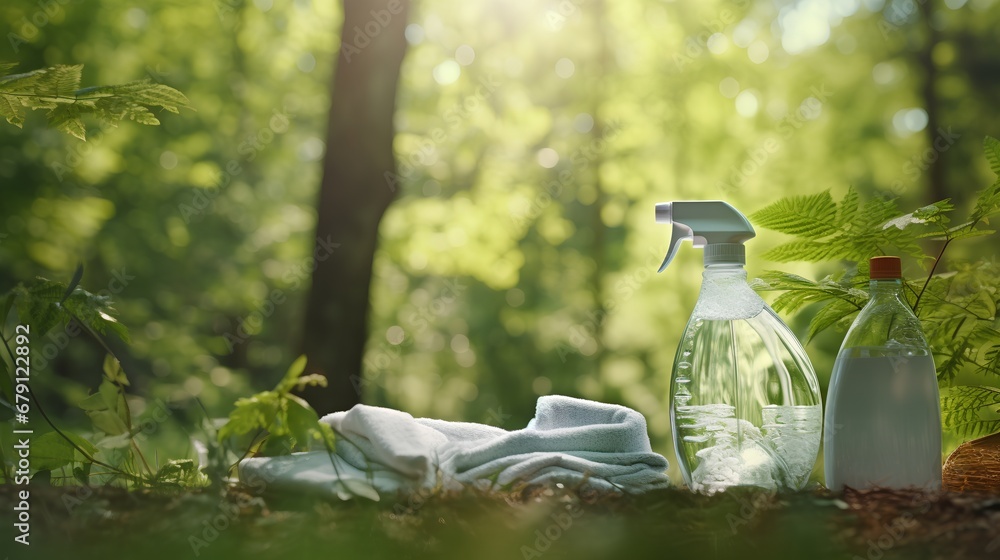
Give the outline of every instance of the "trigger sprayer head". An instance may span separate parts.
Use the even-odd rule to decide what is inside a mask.
[[[658,271],[662,272],[675,257],[681,242],[686,239],[690,239],[695,247],[705,247],[705,265],[722,264],[745,264],[745,251],[742,243],[755,236],[755,231],[745,216],[725,201],[675,201],[656,204],[656,222],[672,224],[671,240],[666,256]]]

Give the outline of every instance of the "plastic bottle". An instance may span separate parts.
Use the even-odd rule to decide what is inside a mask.
[[[918,319],[903,298],[899,257],[886,256],[870,259],[870,299],[849,329],[836,360],[828,394],[824,440],[824,465],[826,484],[830,489],[883,487],[939,489],[942,481],[940,407],[934,361]]]
[[[710,494],[735,486],[753,486],[771,489],[799,489],[806,483],[817,458],[822,430],[822,404],[818,383],[812,366],[798,339],[746,282],[744,241],[756,236],[751,224],[739,211],[723,201],[674,201],[655,205],[657,222],[673,224],[672,239],[660,272],[672,261],[682,240],[691,239],[695,247],[704,247],[705,267],[700,295],[683,334],[674,361],[671,384],[670,413],[675,450],[685,482],[693,491]]]

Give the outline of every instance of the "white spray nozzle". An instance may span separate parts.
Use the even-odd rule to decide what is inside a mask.
[[[692,240],[693,246],[699,248],[706,247],[705,264],[745,264],[745,259],[742,243],[755,236],[755,231],[745,216],[725,201],[711,200],[713,201],[675,201],[656,204],[656,222],[672,224],[671,241],[665,258],[658,271],[662,272],[674,258],[681,242],[686,239]]]

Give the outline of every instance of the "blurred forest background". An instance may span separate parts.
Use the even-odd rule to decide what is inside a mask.
[[[421,415],[523,428],[539,395],[557,393],[629,405],[646,415],[655,448],[671,457],[667,404],[669,374],[676,344],[700,286],[701,253],[686,250],[664,275],[655,275],[670,233],[652,220],[655,201],[724,198],[749,214],[781,196],[832,190],[838,199],[851,184],[867,196],[899,196],[905,209],[950,196],[960,208],[993,179],[981,150],[983,136],[1000,134],[1000,5],[994,0],[775,0],[771,1],[421,0],[404,12],[406,45],[394,115],[396,170],[383,185],[391,202],[377,232],[361,388],[364,401]],[[362,3],[362,25],[340,36],[344,15],[338,3],[304,0],[219,0],[208,2],[89,0],[5,0],[0,8],[4,34],[0,61],[18,62],[20,72],[57,64],[84,64],[83,85],[114,84],[147,77],[185,92],[195,110],[163,116],[159,127],[90,128],[86,144],[49,127],[37,113],[20,129],[0,122],[0,292],[37,275],[68,282],[79,261],[85,264],[84,288],[111,295],[133,344],[115,346],[132,378],[136,410],[162,400],[182,420],[159,432],[164,448],[189,446],[183,418],[201,415],[196,396],[214,417],[228,414],[235,399],[274,385],[303,345],[313,260],[350,249],[356,238],[331,238],[328,254],[316,244],[317,212],[334,68],[343,43],[364,50],[364,44],[384,2]],[[84,412],[57,403],[77,402],[99,383],[104,352],[96,343],[58,330],[37,342],[32,387],[64,423],[85,422]],[[804,265],[768,263],[756,257],[781,239],[760,230],[748,247],[750,276],[775,267],[812,278],[832,271]],[[826,333],[807,346],[825,390],[842,333]],[[995,251],[995,240],[954,249],[953,258],[974,258]],[[808,321],[808,311],[787,320],[800,335]],[[334,329],[311,336],[335,341],[347,335]]]

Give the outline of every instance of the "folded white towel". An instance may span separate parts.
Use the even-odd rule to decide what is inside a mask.
[[[338,435],[335,454],[321,452],[297,453],[290,456],[246,459],[239,464],[240,478],[252,486],[266,485],[270,490],[297,490],[345,496],[360,494],[377,500],[379,494],[438,487],[456,489],[469,484],[484,489],[502,489],[516,483],[540,484],[549,482],[580,483],[596,489],[640,492],[669,486],[666,458],[651,451],[643,415],[626,407],[560,396],[545,396],[537,399],[536,415],[523,430],[507,431],[493,426],[418,418],[397,410],[363,405],[322,417]]]

